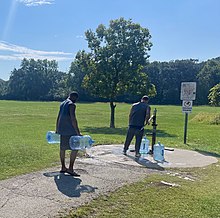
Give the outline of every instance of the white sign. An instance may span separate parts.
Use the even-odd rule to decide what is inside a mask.
[[[182,104],[182,112],[185,113],[191,113],[192,111],[192,107],[193,101],[183,101]]]
[[[181,100],[190,101],[195,100],[196,96],[196,82],[182,82],[181,85],[181,94],[180,98]]]

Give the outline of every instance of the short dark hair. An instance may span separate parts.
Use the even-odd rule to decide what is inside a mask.
[[[146,95],[145,95],[140,99],[143,100],[148,101],[149,99],[150,98]]]
[[[75,98],[76,100],[79,96],[77,92],[75,91],[74,91],[70,93],[69,96],[71,98]]]

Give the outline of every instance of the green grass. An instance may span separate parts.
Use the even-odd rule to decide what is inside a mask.
[[[193,119],[193,121],[197,122],[210,124],[213,125],[220,125],[220,113],[212,114],[214,113],[210,114],[212,113],[200,113],[196,115]]]
[[[59,157],[58,155],[59,145],[51,145],[47,144],[45,137],[47,131],[55,129],[56,118],[59,107],[59,102],[32,102],[10,101],[0,101],[0,158],[1,162],[0,167],[0,179],[5,179],[17,175],[37,170],[59,164]],[[183,144],[184,115],[181,111],[181,106],[151,106],[153,111],[157,107],[157,124],[158,122],[157,140],[160,140],[165,146],[172,147],[178,147],[208,152],[215,154],[220,154],[219,137],[219,125],[211,125],[206,122],[197,122],[194,117],[201,113],[205,113],[213,116],[219,113],[219,108],[209,107],[193,107],[193,113],[189,115],[188,134],[187,145]],[[128,115],[130,108],[129,104],[118,103],[116,109],[115,121],[116,129],[109,129],[110,117],[110,108],[108,103],[77,103],[77,117],[82,134],[90,134],[97,144],[104,144],[123,143],[125,138],[128,122]],[[152,126],[147,126],[147,132],[151,132]]]
[[[215,218],[220,217],[220,182],[219,178],[220,170],[220,166],[217,164],[204,168],[196,169],[189,169],[179,170],[175,177],[176,170],[168,174],[152,175],[140,182],[127,186],[121,188],[115,192],[105,196],[102,196],[92,202],[72,211],[66,218],[75,218],[92,217],[99,218],[103,217],[114,218],[134,218],[138,217],[149,218],[195,218],[208,218],[212,217]],[[164,185],[160,182],[163,181],[178,185],[178,187],[173,187]],[[193,181],[184,179],[185,177],[195,180]]]
[[[0,129],[0,158],[1,162],[0,169],[1,170],[0,179],[4,179],[12,176],[37,170],[51,165],[58,160],[57,155],[57,146],[48,146],[45,139],[46,130],[50,129],[54,129],[54,118],[57,111],[57,103],[47,103],[29,102],[7,101],[0,101],[0,118],[1,122]]]
[[[220,167],[219,163],[203,168],[187,169],[181,170],[176,169],[171,171],[179,173],[180,177],[165,173],[152,175],[140,182],[127,186],[121,188],[108,196],[102,196],[89,204],[72,211],[68,217],[155,217],[198,217],[202,218],[215,217],[220,217]],[[13,176],[38,170],[48,167],[59,165],[59,145],[51,145],[47,144],[45,137],[47,130],[55,130],[55,124],[60,102],[30,102],[8,101],[0,101],[0,162],[0,179],[5,179]],[[189,116],[187,144],[183,144],[184,115],[181,111],[181,106],[152,106],[152,111],[157,107],[157,140],[161,141],[166,147],[172,147],[196,150],[220,158],[219,134],[220,132],[220,126],[215,122],[210,122],[210,120],[218,120],[219,114],[219,108],[203,106],[201,107],[193,107],[193,111]],[[90,134],[97,144],[104,144],[123,143],[125,138],[128,122],[128,115],[130,108],[130,104],[117,104],[115,119],[116,129],[109,129],[110,115],[110,108],[108,103],[77,103],[77,117],[82,134]],[[170,187],[161,185],[161,180],[181,185],[179,187]],[[195,181],[183,180],[185,175],[194,178]],[[153,126],[147,126],[147,132],[149,133]]]

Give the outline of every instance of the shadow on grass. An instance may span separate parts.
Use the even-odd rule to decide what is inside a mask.
[[[220,158],[220,154],[215,153],[211,152],[204,151],[199,149],[194,149],[195,151],[200,153],[206,156],[210,156],[218,158]]]
[[[89,185],[81,185],[79,184],[83,181],[81,179],[77,178],[75,178],[72,176],[71,175],[58,172],[50,172],[42,174],[47,177],[54,177],[54,182],[56,183],[57,187],[58,190],[63,194],[69,197],[79,197],[82,195],[80,194],[86,192],[88,193],[95,192],[95,189],[97,189],[97,187],[93,187]]]
[[[102,127],[84,127],[83,130],[92,134],[108,134],[112,135],[110,134],[117,135],[126,135],[127,131],[127,128],[118,128]]]
[[[127,133],[127,127],[119,128],[102,127],[88,127],[88,126],[83,128],[84,131],[89,133],[92,134],[104,134],[121,135],[125,136]],[[167,133],[165,131],[161,130],[157,130],[156,134],[157,134],[158,137],[176,137],[176,135]],[[152,130],[150,129],[145,129],[144,134],[151,136],[152,134]]]
[[[174,134],[170,134],[166,132],[163,130],[157,130],[156,133],[157,136],[160,137],[164,138],[167,137],[176,137],[178,136]]]

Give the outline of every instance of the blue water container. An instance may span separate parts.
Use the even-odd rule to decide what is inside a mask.
[[[153,146],[153,157],[155,161],[162,162],[164,161],[164,145],[159,142]]]
[[[94,142],[90,136],[89,135],[86,135],[82,136],[71,136],[70,140],[69,141],[71,150],[83,150],[91,148],[93,143],[94,143]]]
[[[144,136],[141,142],[141,144],[140,148],[139,153],[144,156],[145,155],[149,152],[150,141],[148,140],[146,136]]]
[[[48,131],[46,135],[47,142],[50,144],[53,144],[60,143],[60,135],[55,133],[55,131]]]

